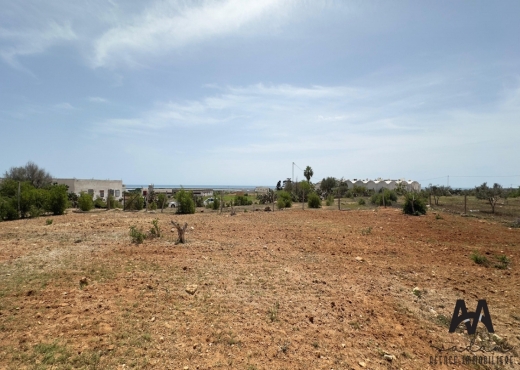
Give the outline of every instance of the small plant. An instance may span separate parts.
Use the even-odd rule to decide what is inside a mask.
[[[154,211],[157,210],[157,206],[156,202],[151,202],[153,203],[150,203],[149,209]]]
[[[53,219],[47,219],[46,221],[46,225],[52,225],[53,221]]]
[[[496,258],[497,262],[494,267],[498,269],[506,269],[508,268],[511,261],[510,260],[506,255],[497,255]]]
[[[520,228],[520,218],[518,219],[517,220],[512,222],[510,225],[511,228]]]
[[[475,251],[470,255],[471,260],[477,264],[481,265],[486,266],[489,264],[489,260],[485,256],[480,254],[476,251]]]
[[[268,311],[268,317],[271,323],[278,320],[278,318],[279,302],[277,301]]]
[[[319,346],[319,343],[316,341],[315,340],[312,344],[312,345],[316,350]]]
[[[362,198],[358,200],[358,205],[365,205],[366,203],[364,199]]]
[[[159,221],[157,218],[152,221],[152,227],[150,228],[150,232],[149,232],[151,237],[159,237],[161,236],[159,224],[158,225]]]
[[[130,235],[133,243],[137,244],[141,244],[146,238],[146,234],[145,234],[135,226],[131,226],[130,229]]]
[[[370,235],[372,230],[372,229],[371,225],[370,227],[365,228],[361,230],[362,235]]]
[[[444,219],[443,218],[440,214],[436,214],[435,219],[438,220]]]

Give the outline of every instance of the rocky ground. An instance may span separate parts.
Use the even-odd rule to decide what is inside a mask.
[[[207,212],[180,216],[168,213],[124,212],[72,213],[57,217],[0,223],[0,369],[88,368],[233,369],[393,369],[519,368],[520,318],[520,229],[510,229],[498,223],[441,213],[417,217],[406,216],[396,209],[351,211],[294,209],[274,212],[243,212],[233,216]],[[457,298],[464,299],[469,311],[475,311],[478,299],[486,299],[496,336],[489,334],[481,322],[472,349],[485,348],[494,352],[474,354],[513,359],[513,364],[475,365],[430,363],[434,356],[459,356],[470,352],[439,351],[435,348],[466,348],[471,339],[460,326],[457,333],[447,333]],[[129,232],[131,225],[147,234],[157,218],[162,236],[147,239],[141,244],[132,244]],[[176,231],[171,232],[170,220],[188,223],[187,244],[176,244]]]

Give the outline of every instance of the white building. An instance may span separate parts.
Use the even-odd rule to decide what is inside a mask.
[[[360,180],[356,179],[350,180],[346,180],[349,189],[351,189],[355,186],[360,186],[365,188],[368,190],[373,190],[377,192],[381,189],[395,190],[401,183],[406,191],[421,191],[421,185],[416,181],[402,179],[398,180],[384,180],[380,178],[376,180]]]
[[[82,192],[88,193],[95,199],[99,197],[105,200],[108,198],[108,195],[113,195],[117,199],[121,198],[125,189],[124,185],[122,184],[122,180],[106,180],[84,179],[59,179],[57,178],[52,181],[69,187],[68,191],[79,195]]]

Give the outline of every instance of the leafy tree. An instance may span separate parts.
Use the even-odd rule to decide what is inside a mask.
[[[287,179],[283,181],[283,190],[290,193],[293,191],[293,183],[291,179],[289,178],[287,178]]]
[[[303,180],[297,183],[296,183],[294,187],[293,188],[293,192],[295,196],[292,198],[304,203],[308,198],[308,195],[313,191],[313,187],[311,185],[308,181]]]
[[[92,197],[92,196],[85,192],[81,192],[79,197],[78,198],[78,205],[81,211],[89,211],[94,208],[94,203]]]
[[[55,215],[63,215],[67,207],[68,203],[68,192],[67,194],[68,187],[65,185],[53,185],[49,190],[49,194],[47,203],[46,208],[47,211],[51,212]]]
[[[439,201],[441,196],[444,196],[451,195],[450,188],[446,186],[432,185],[428,188],[428,190],[433,197],[434,199],[434,203],[435,205],[439,205]]]
[[[167,206],[167,196],[163,193],[159,193],[157,196],[157,201],[156,201],[159,208],[160,206],[161,210],[166,206]],[[198,197],[202,200],[200,201],[203,201],[202,197]]]
[[[35,163],[29,161],[25,166],[19,167],[11,167],[10,170],[5,172],[4,177],[6,179],[10,179],[18,182],[29,182],[36,188],[42,188],[48,186],[52,183],[52,176],[47,172],[43,169],[38,167]]]
[[[328,195],[332,193],[334,188],[338,187],[338,181],[333,177],[327,177],[322,180],[320,185],[320,189],[322,190],[324,195]]]
[[[307,180],[309,182],[313,175],[313,171],[311,167],[309,166],[308,165],[304,171],[304,176]]]
[[[321,198],[315,193],[310,193],[308,197],[308,204],[309,208],[320,208],[321,206]]]
[[[283,189],[281,184],[281,180],[280,179],[277,183],[276,188],[277,191],[279,191]]]
[[[501,185],[495,183],[492,188],[488,187],[486,181],[480,186],[475,188],[475,195],[477,199],[484,199],[488,201],[492,208],[492,213],[495,213],[495,208],[496,204],[502,195],[503,193],[503,189]]]
[[[186,191],[182,189],[176,193],[176,200],[178,204],[176,213],[181,214],[194,214],[195,212],[195,203],[194,201],[191,193]]]

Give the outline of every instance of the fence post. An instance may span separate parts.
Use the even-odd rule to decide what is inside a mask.
[[[467,196],[465,193],[464,198],[464,213],[467,214]]]

